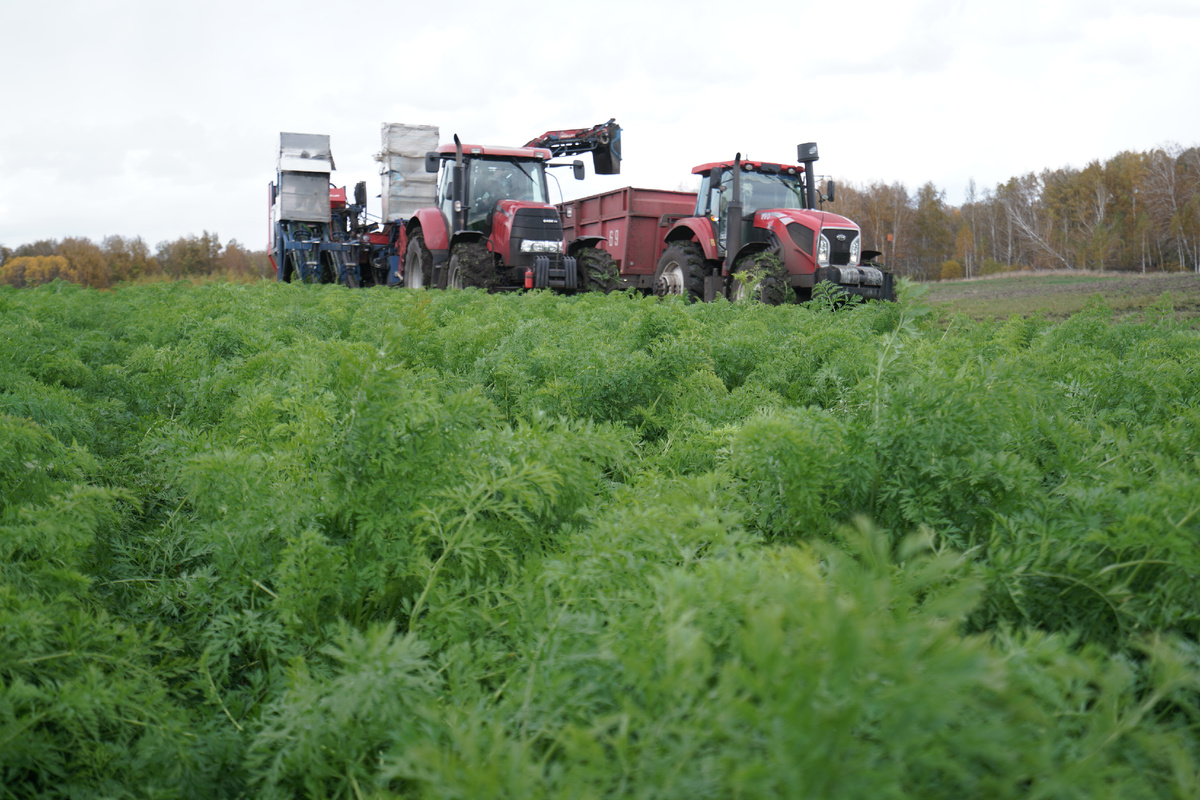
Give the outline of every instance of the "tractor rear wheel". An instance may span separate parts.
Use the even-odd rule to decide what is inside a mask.
[[[404,287],[412,289],[432,288],[433,257],[424,241],[423,235],[419,232],[415,232],[408,240],[405,252],[404,265]]]
[[[578,284],[584,291],[609,293],[621,287],[619,271],[613,258],[607,251],[594,247],[585,247],[577,253]]]
[[[472,241],[458,244],[452,248],[447,271],[446,288],[458,289],[467,288],[487,289],[494,273],[494,261],[485,243]]]
[[[702,248],[698,243],[691,241],[676,241],[668,245],[658,263],[654,279],[654,293],[661,297],[672,295],[682,295],[694,301],[703,300],[705,262]]]

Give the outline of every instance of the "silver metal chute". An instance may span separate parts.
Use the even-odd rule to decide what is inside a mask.
[[[326,223],[330,222],[330,205],[329,196],[330,174],[334,167],[329,135],[281,132],[279,154],[277,162],[278,182],[278,195],[273,215],[277,223],[292,221]]]
[[[277,166],[278,171],[293,172],[319,172],[330,173],[335,169],[328,135],[285,132],[280,132],[280,150]]]

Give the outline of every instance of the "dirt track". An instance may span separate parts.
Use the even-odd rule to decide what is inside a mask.
[[[1117,316],[1142,313],[1168,291],[1176,319],[1200,319],[1200,273],[1161,274],[1060,272],[1007,274],[985,278],[928,284],[927,300],[948,314],[961,313],[978,320],[1037,315],[1050,319],[1063,319],[1083,309],[1094,295],[1100,295]]]
[[[936,302],[964,299],[978,300],[1067,294],[1148,295],[1158,296],[1167,291],[1177,294],[1200,291],[1200,274],[1193,273],[1160,275],[1117,275],[1094,273],[1077,274],[1065,273],[1040,273],[1017,276],[1008,275],[994,279],[984,278],[940,283],[931,291],[930,298]]]

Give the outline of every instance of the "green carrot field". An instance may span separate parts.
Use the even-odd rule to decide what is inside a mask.
[[[58,283],[0,295],[0,798],[1088,798],[1196,798],[1200,786],[1200,332],[1163,297],[1128,315],[1096,297],[1059,322],[1036,316],[976,322],[902,286],[901,303],[852,306],[695,305],[622,295],[504,295],[266,284],[139,284],[101,292]]]

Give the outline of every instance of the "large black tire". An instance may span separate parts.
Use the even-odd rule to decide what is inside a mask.
[[[425,244],[423,236],[418,230],[409,239],[405,250],[404,267],[404,287],[412,289],[433,288],[433,256]]]
[[[788,282],[788,274],[784,265],[782,248],[773,235],[766,249],[737,260],[733,271],[734,275],[748,272],[758,279],[756,298],[765,304],[776,305],[794,302],[796,296]],[[743,281],[739,281],[735,279],[730,288],[730,300],[734,302],[744,302],[750,300],[751,292]]]
[[[578,285],[582,291],[609,293],[621,287],[619,271],[613,257],[605,250],[595,247],[586,247],[577,252]]]
[[[451,251],[448,268],[445,272],[445,288],[457,289],[468,288],[487,289],[493,281],[495,269],[494,260],[486,245],[481,242],[470,241],[455,245]]]
[[[694,301],[702,301],[704,294],[704,278],[705,262],[702,247],[698,243],[691,241],[679,241],[668,244],[656,268],[654,279],[654,293],[661,297],[671,295],[683,295]]]

